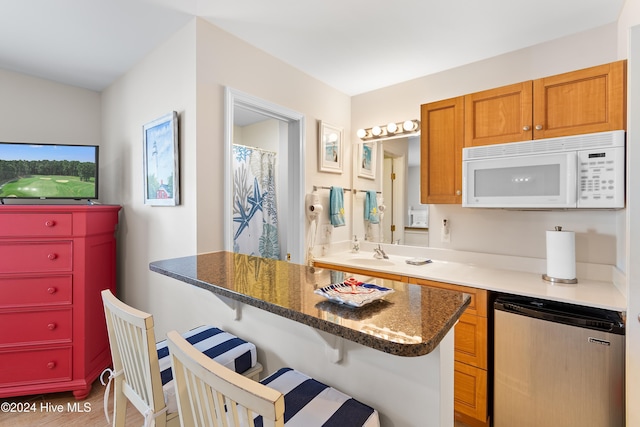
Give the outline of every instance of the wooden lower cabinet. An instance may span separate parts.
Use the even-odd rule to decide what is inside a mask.
[[[487,319],[488,318],[464,313],[459,320],[455,330],[455,359],[460,362],[486,370],[488,365],[487,355],[488,328]]]
[[[454,400],[455,420],[463,422],[471,426],[489,426],[487,409],[488,381],[487,383],[488,374],[487,370],[465,364],[456,360],[454,363]]]
[[[471,298],[470,304],[455,326],[454,347],[454,403],[455,419],[473,427],[488,427],[490,423],[489,391],[490,387],[489,382],[490,377],[488,343],[489,334],[488,325],[488,291],[469,287],[421,279],[410,278],[408,282],[429,286],[455,290],[469,294]]]
[[[490,381],[491,377],[488,346],[489,339],[488,308],[489,294],[486,290],[440,282],[417,278],[319,262],[314,262],[314,267],[323,268],[386,279],[453,290],[469,294],[471,299],[469,305],[455,326],[454,343],[454,416],[456,421],[460,421],[472,427],[490,427]]]

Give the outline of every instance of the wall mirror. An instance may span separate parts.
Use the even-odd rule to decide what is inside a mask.
[[[353,187],[358,190],[353,195],[353,232],[360,239],[376,242],[416,246],[428,246],[428,205],[420,204],[420,135],[413,135],[404,138],[380,139],[375,141],[376,170],[374,179],[364,179],[363,173],[358,173],[361,161],[359,157],[362,152],[358,143],[354,145],[353,155],[354,159]],[[365,220],[365,195],[367,190],[375,190],[378,195],[378,200],[384,207],[378,225]]]
[[[225,215],[224,222],[225,250],[245,254],[304,263],[304,118],[302,114],[230,88],[225,89]]]

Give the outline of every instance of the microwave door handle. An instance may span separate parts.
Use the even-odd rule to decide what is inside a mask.
[[[577,207],[578,201],[578,186],[580,185],[578,177],[578,152],[573,152],[567,153],[566,188],[567,193],[566,198],[568,207]]]

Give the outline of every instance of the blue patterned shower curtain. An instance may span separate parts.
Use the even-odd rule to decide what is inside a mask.
[[[234,181],[233,215],[234,239],[234,252],[274,259],[280,259],[280,251],[278,233],[278,221],[276,199],[276,153],[252,147],[233,144]]]

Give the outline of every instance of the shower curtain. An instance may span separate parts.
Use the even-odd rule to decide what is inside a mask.
[[[234,183],[233,214],[234,252],[274,259],[280,259],[280,251],[278,233],[278,220],[276,200],[276,153],[256,148],[233,144]]]

